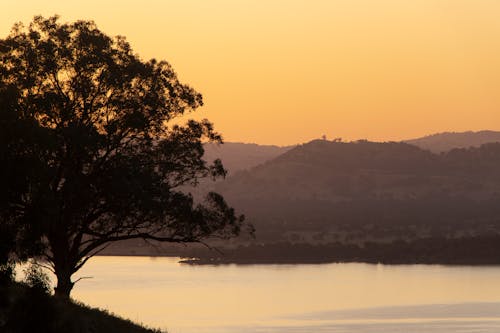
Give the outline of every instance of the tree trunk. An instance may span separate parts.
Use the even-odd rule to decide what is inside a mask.
[[[57,285],[54,290],[55,292],[55,296],[62,299],[69,299],[70,293],[74,285],[74,284],[71,280],[71,274],[66,271],[58,271],[56,268],[57,284]]]
[[[57,278],[57,284],[54,290],[54,296],[61,299],[69,299],[71,290],[75,284],[71,281],[71,277],[74,272],[74,262],[70,253],[70,246],[68,241],[69,237],[67,232],[63,229],[57,229],[49,235],[50,250],[53,254],[53,258],[54,272]]]

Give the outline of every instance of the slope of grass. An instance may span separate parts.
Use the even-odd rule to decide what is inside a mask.
[[[161,331],[146,328],[102,310],[89,307],[76,302],[57,299],[40,291],[18,283],[9,283],[0,286],[0,332],[11,333],[26,333],[30,332],[49,333],[106,333],[110,332],[123,333],[160,333]]]

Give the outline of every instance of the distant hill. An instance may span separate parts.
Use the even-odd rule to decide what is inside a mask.
[[[489,143],[476,147],[456,149],[437,154],[404,142],[377,143],[364,140],[353,142],[336,142],[324,140],[315,140],[283,151],[273,147],[267,156],[260,151],[259,159],[251,158],[253,168],[236,167],[226,180],[197,187],[195,197],[209,190],[214,190],[224,195],[229,204],[256,226],[256,239],[242,238],[235,240],[211,243],[224,249],[224,257],[203,248],[165,247],[152,248],[138,243],[122,243],[106,250],[107,254],[130,254],[155,255],[162,254],[202,258],[204,263],[225,262],[256,263],[261,262],[312,262],[357,261],[397,263],[434,263],[487,264],[500,262],[500,151],[500,143]],[[253,146],[227,144],[245,159],[242,151]]]
[[[353,143],[333,142],[322,140],[316,140],[298,146],[275,158],[247,171],[243,171],[227,179],[227,181],[219,185],[217,189],[232,195],[253,197],[257,195],[263,195],[275,198],[314,198],[329,199],[357,193],[365,193],[370,184],[369,178],[385,170],[385,173],[394,173],[405,169],[405,173],[419,173],[433,160],[438,159],[436,155],[412,145],[401,143],[378,143],[363,141]]]
[[[483,144],[493,142],[500,142],[500,131],[485,131],[487,130],[475,132],[471,131],[463,132],[447,132],[435,134],[416,139],[406,140],[404,142],[408,143],[433,152],[439,152],[437,153],[448,151],[455,148],[461,148],[478,147]]]
[[[241,170],[247,170],[271,160],[283,154],[297,146],[287,146],[265,145],[246,143],[227,142],[221,145],[211,143],[205,145],[205,153],[204,158],[210,162],[217,158],[221,159],[225,167],[229,171],[229,175],[233,175]],[[486,131],[470,132],[445,132],[414,139],[404,140],[403,142],[437,153],[445,152],[457,148],[461,148],[478,147],[483,144],[494,142],[500,142],[500,131]],[[321,142],[325,140],[313,140]]]
[[[357,238],[396,239],[402,236],[412,238],[436,234],[458,236],[462,234],[480,233],[492,229],[500,229],[500,143],[487,144],[477,148],[461,149],[438,155],[406,143],[379,143],[364,141],[347,143],[316,140],[296,147],[275,158],[249,170],[240,172],[215,186],[216,190],[224,195],[230,203],[243,213],[256,225],[258,238],[262,240],[308,241],[326,241],[340,237],[353,240]]]
[[[205,153],[204,158],[210,162],[217,158],[221,159],[225,168],[228,170],[230,175],[235,174],[237,171],[249,169],[262,163],[278,156],[293,148],[293,146],[287,146],[283,147],[271,145],[261,145],[245,143],[237,143],[230,142],[220,145],[211,143],[205,145]]]

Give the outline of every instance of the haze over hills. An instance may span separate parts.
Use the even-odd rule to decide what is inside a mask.
[[[274,158],[291,149],[294,146],[288,146],[262,145],[247,143],[243,143],[227,142],[222,145],[211,143],[204,145],[205,153],[204,157],[208,162],[218,158],[222,160],[224,167],[228,170],[228,174],[231,175],[240,170],[250,169],[251,168]]]

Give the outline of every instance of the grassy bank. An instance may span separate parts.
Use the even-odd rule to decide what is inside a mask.
[[[26,333],[30,332],[49,333],[106,333],[110,332],[123,333],[160,333],[161,331],[146,328],[127,320],[118,317],[105,311],[97,309],[72,301],[65,301],[57,299],[40,291],[18,283],[8,283],[0,286],[0,332],[9,333]]]

